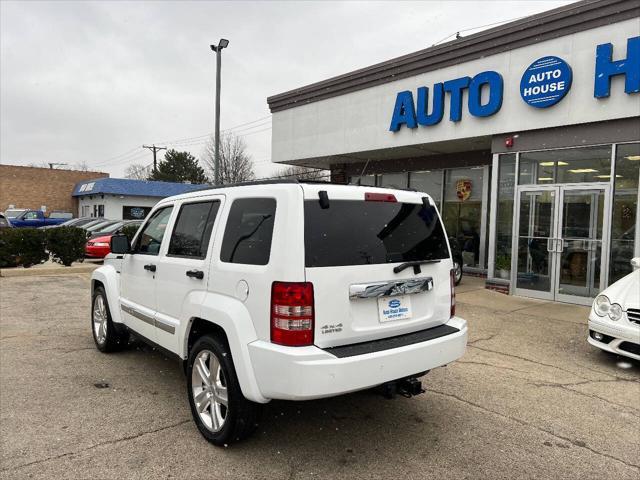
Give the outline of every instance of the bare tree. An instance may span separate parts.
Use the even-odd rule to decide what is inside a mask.
[[[130,179],[143,180],[147,180],[149,177],[151,172],[150,170],[150,166],[145,166],[141,164],[131,164],[126,168],[125,173],[125,177]]]
[[[231,132],[221,134],[220,143],[220,180],[222,184],[230,184],[253,180],[255,176],[253,169],[253,163],[250,157],[246,151],[247,146],[244,140],[240,137]],[[212,179],[215,178],[215,147],[213,135],[207,143],[203,155],[203,161]]]
[[[270,178],[296,179],[299,180],[328,181],[330,176],[330,171],[294,165],[290,166],[287,166],[279,170],[276,174],[269,177]]]
[[[80,171],[85,172],[89,171],[89,166],[85,159],[73,165],[73,169],[76,170]]]

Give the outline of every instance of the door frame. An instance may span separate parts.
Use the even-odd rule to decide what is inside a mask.
[[[557,200],[559,208],[557,221],[558,223],[557,228],[561,231],[564,218],[564,200],[566,192],[582,192],[587,193],[591,191],[604,191],[604,197],[602,227],[600,269],[600,276],[598,290],[602,291],[606,286],[609,261],[609,242],[604,240],[609,231],[611,194],[610,196],[610,184],[605,182],[592,183],[566,184],[559,185],[560,189],[560,195]],[[553,285],[553,290],[555,301],[585,305],[590,306],[595,297],[584,297],[568,294],[559,293],[560,275],[556,274]],[[557,255],[555,255],[556,273],[560,270],[561,252],[556,250]],[[555,238],[561,238],[560,234]]]
[[[515,189],[514,208],[514,222],[512,232],[511,277],[510,294],[519,295],[538,299],[585,305],[591,305],[594,297],[583,297],[567,294],[558,293],[560,277],[559,273],[561,257],[557,244],[561,237],[561,231],[563,216],[564,193],[568,191],[582,191],[586,192],[598,190],[604,191],[601,247],[599,291],[601,291],[606,287],[608,279],[609,253],[610,247],[608,239],[610,235],[611,186],[609,182],[599,182],[585,183],[575,183],[544,185],[517,185]],[[542,192],[544,191],[555,191],[555,201],[551,232],[553,243],[552,249],[548,250],[549,258],[550,291],[540,291],[523,288],[517,288],[517,274],[520,215],[521,192]]]
[[[554,293],[552,289],[548,291],[531,290],[524,288],[517,288],[517,275],[519,234],[520,216],[520,205],[521,193],[526,192],[542,192],[546,191],[555,192],[554,208],[551,226],[550,238],[556,239],[558,198],[559,194],[559,185],[523,185],[521,186],[516,186],[515,201],[514,206],[515,220],[512,231],[511,277],[511,282],[510,293],[527,297],[553,301],[554,299]],[[555,271],[555,264],[553,252],[548,250],[549,256],[549,267],[550,285],[554,285]]]

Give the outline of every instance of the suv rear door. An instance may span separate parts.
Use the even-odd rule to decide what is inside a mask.
[[[436,207],[427,194],[386,189],[359,187],[304,185],[304,229],[306,280],[313,284],[315,301],[315,344],[321,348],[363,342],[417,331],[443,324],[450,319],[450,273],[452,266],[446,235]],[[416,268],[408,267],[396,273],[393,269],[409,261],[429,261]],[[325,190],[329,202],[320,200],[320,190]]]

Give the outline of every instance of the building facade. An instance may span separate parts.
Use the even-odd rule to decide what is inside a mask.
[[[448,234],[456,238],[462,248],[466,271],[486,275],[488,287],[537,298],[588,304],[598,292],[631,270],[629,259],[640,254],[638,185],[640,180],[640,5],[631,0],[586,0],[268,98],[273,117],[272,159],[277,162],[330,169],[334,180],[376,186],[411,188],[429,193],[439,205]]]
[[[76,183],[91,179],[109,177],[108,173],[101,172],[52,169],[11,165],[0,165],[0,212],[10,208],[19,208],[39,210],[44,208],[45,212],[58,211],[77,213],[78,201],[70,195]]]
[[[128,179],[99,178],[77,183],[72,194],[78,201],[78,216],[85,217],[102,217],[115,220],[143,219],[160,199],[171,196],[202,189],[204,185],[198,185],[168,182],[136,180]]]

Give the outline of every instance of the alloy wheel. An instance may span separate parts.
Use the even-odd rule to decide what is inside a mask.
[[[201,421],[211,432],[218,432],[223,428],[228,414],[228,392],[226,380],[219,360],[212,351],[204,349],[198,353],[193,363],[191,388],[195,407]]]

